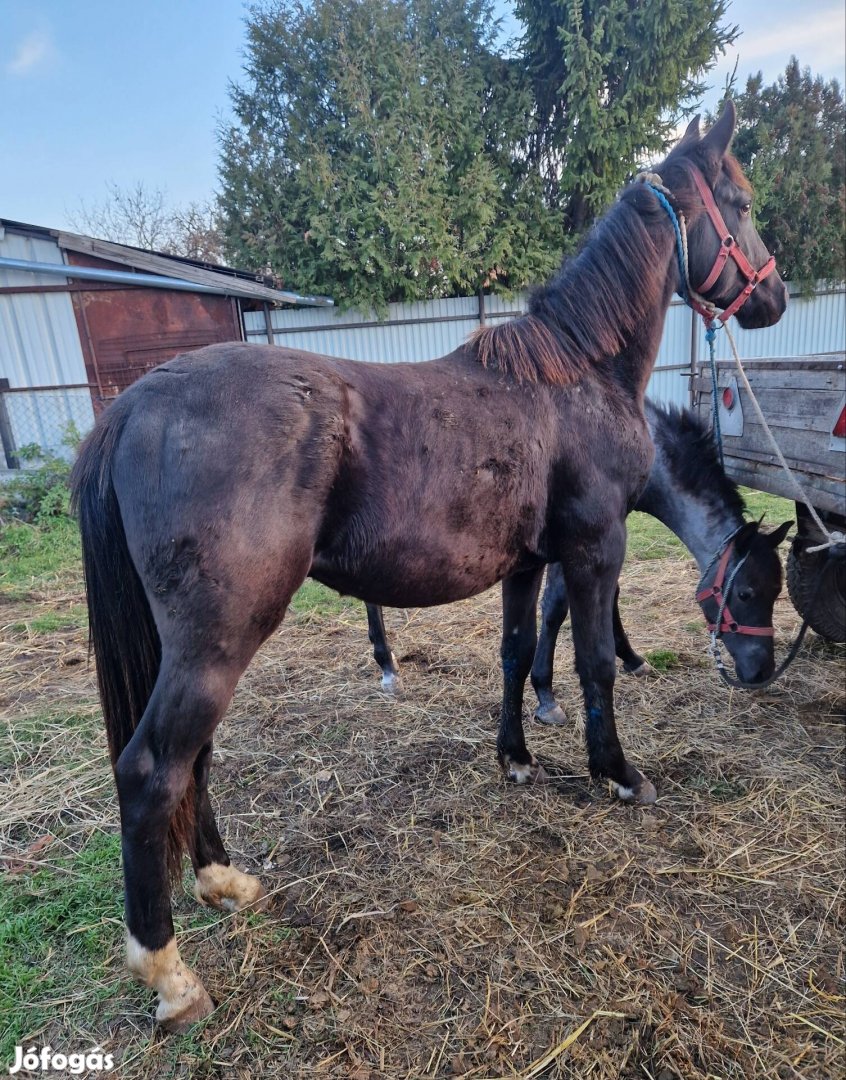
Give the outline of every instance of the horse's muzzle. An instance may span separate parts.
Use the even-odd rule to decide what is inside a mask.
[[[777,276],[760,283],[748,300],[734,315],[738,323],[743,329],[754,329],[767,327],[777,323],[786,310],[788,302],[788,291],[781,279]]]

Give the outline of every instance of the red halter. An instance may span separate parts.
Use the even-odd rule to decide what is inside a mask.
[[[775,257],[771,255],[762,268],[756,272],[728,230],[717,206],[710,188],[697,168],[692,168],[691,172],[710,219],[718,235],[721,245],[710,273],[696,291],[702,296],[716,284],[729,258],[733,258],[742,276],[746,278],[746,284],[728,307],[721,314],[715,315],[723,324],[741,308],[761,281],[774,271],[776,264]],[[691,296],[688,303],[700,314],[707,319],[715,317],[714,312],[705,308]]]
[[[696,599],[703,607],[704,614],[704,602],[711,597],[717,602],[718,614],[722,610],[722,618],[719,627],[714,623],[708,622],[708,630],[712,633],[734,633],[758,636],[774,636],[774,630],[773,626],[765,627],[745,626],[737,623],[732,616],[728,606],[727,597],[723,600],[723,587],[730,558],[734,548],[733,538],[727,545],[718,563],[713,582],[711,586],[700,591],[696,595]]]

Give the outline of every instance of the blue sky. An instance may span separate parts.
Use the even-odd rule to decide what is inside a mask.
[[[70,227],[69,217],[82,200],[93,203],[106,198],[105,181],[127,188],[142,180],[149,189],[162,188],[172,205],[208,198],[216,188],[216,127],[228,112],[227,85],[241,75],[244,5],[238,0],[21,0],[0,0],[0,216],[55,227]],[[793,52],[816,73],[845,81],[846,25],[843,0],[807,0],[801,7],[792,0],[738,0],[731,6],[728,17],[744,30],[738,46],[710,77],[715,89],[704,104],[712,105],[737,55],[741,77],[762,68],[767,81],[775,80]],[[500,0],[498,10],[508,11],[507,0]]]

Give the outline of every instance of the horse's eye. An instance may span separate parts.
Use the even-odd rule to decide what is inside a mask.
[[[742,601],[748,601],[753,598],[754,594],[753,590],[748,588],[743,588],[738,591],[738,598]]]
[[[751,212],[751,203],[746,203],[740,208],[741,216],[745,217],[749,216]]]

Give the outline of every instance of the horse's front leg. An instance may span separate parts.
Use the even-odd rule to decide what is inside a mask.
[[[553,725],[562,725],[566,723],[566,714],[556,700],[552,685],[554,657],[558,635],[568,612],[568,601],[565,581],[560,563],[553,563],[548,567],[546,584],[541,603],[541,627],[531,671],[531,681],[538,699],[538,704],[535,710],[535,718],[542,723]]]
[[[381,606],[366,604],[368,623],[368,635],[374,651],[374,659],[382,671],[381,686],[386,693],[395,694],[399,692],[401,688],[395,657],[388,644]]]
[[[564,570],[570,599],[572,632],[578,673],[583,692],[586,716],[586,737],[590,772],[594,778],[607,777],[622,800],[651,804],[657,797],[654,786],[639,770],[627,762],[618,738],[614,716],[613,693],[616,666],[613,627],[613,610],[616,586],[625,550],[625,524],[621,521],[609,529],[600,542],[591,544],[575,544],[563,553]]]
[[[497,743],[498,758],[509,779],[519,783],[525,783],[542,778],[542,769],[526,747],[522,719],[522,710],[524,686],[531,667],[536,645],[536,607],[543,571],[543,567],[519,573],[502,582],[503,610],[503,629],[501,651],[504,686],[502,711]]]

